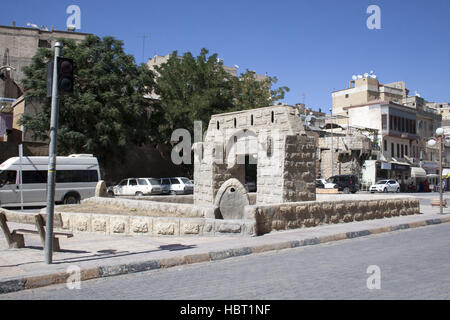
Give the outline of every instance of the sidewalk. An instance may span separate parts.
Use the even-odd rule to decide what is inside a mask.
[[[106,236],[80,233],[69,239],[60,239],[62,251],[53,253],[53,265],[47,265],[42,247],[38,236],[25,236],[26,249],[8,249],[4,235],[0,233],[0,294],[51,285],[66,282],[69,275],[68,268],[75,266],[81,269],[81,281],[97,278],[170,267],[179,265],[218,260],[238,256],[342,240],[375,234],[450,222],[450,208],[444,208],[444,215],[438,215],[439,207],[421,206],[421,215],[399,217],[384,219],[323,226],[272,233],[257,237],[166,237],[130,236]],[[10,229],[30,226],[10,223]]]

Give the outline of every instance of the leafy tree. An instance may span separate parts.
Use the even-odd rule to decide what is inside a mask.
[[[262,79],[257,79],[258,75],[253,71],[248,70],[238,78],[232,79],[234,80],[233,93],[234,100],[233,101],[235,110],[241,110],[258,108],[262,107],[266,107],[279,100],[284,99],[285,92],[289,92],[289,88],[284,86],[276,89],[272,89],[272,86],[277,82],[277,78],[266,76]]]
[[[172,133],[176,128],[184,128],[193,133],[194,121],[202,121],[204,130],[209,122],[211,115],[221,113],[270,106],[276,101],[284,98],[284,93],[288,91],[287,86],[272,90],[271,86],[277,82],[276,78],[267,77],[263,80],[257,80],[254,72],[248,71],[239,77],[235,77],[224,70],[222,62],[217,59],[217,54],[208,55],[208,49],[202,49],[199,56],[195,57],[189,52],[180,57],[176,51],[173,52],[167,62],[156,68],[158,74],[155,91],[160,97],[159,103],[155,104],[152,116],[152,122],[155,129],[153,139],[159,143],[169,144]]]
[[[125,147],[131,143],[139,145],[147,141],[150,134],[149,111],[149,103],[144,96],[150,93],[154,87],[153,73],[144,65],[137,66],[132,56],[124,53],[122,42],[111,37],[100,38],[90,35],[84,40],[78,43],[71,40],[60,39],[64,44],[62,56],[73,59],[75,64],[74,77],[74,94],[60,96],[59,105],[58,154],[83,153],[92,153],[96,155],[102,165],[112,164],[124,154]],[[27,100],[42,103],[42,109],[39,113],[32,115],[25,114],[20,121],[26,129],[33,132],[35,138],[48,139],[48,134],[50,123],[51,99],[46,97],[46,65],[48,61],[53,61],[53,53],[50,49],[40,48],[29,67],[24,68],[25,77],[23,83]]]

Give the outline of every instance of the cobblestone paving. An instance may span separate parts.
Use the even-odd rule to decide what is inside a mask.
[[[450,299],[450,224],[445,224],[423,228],[406,230],[321,245],[248,256],[210,263],[205,263],[143,273],[83,282],[80,290],[69,290],[63,285],[14,293],[0,296],[0,299],[190,299],[358,299]],[[367,268],[372,265],[378,266],[381,271],[381,289],[368,290],[367,279],[371,276],[367,272]]]

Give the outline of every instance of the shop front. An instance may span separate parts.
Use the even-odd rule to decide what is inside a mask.
[[[397,181],[400,185],[400,192],[406,192],[408,187],[408,183],[411,176],[410,173],[410,165],[406,163],[398,162],[386,162],[382,161],[377,163],[377,180],[382,179],[392,179]]]

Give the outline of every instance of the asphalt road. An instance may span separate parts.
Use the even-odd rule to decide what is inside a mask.
[[[135,300],[146,299],[167,300],[190,299],[199,300],[238,300],[245,299],[255,300],[346,299],[450,299],[450,224],[438,225],[389,233],[313,246],[291,249],[212,262],[82,282],[80,289],[69,290],[65,285],[61,285],[3,295],[0,299],[38,299],[91,300],[102,299]]]

